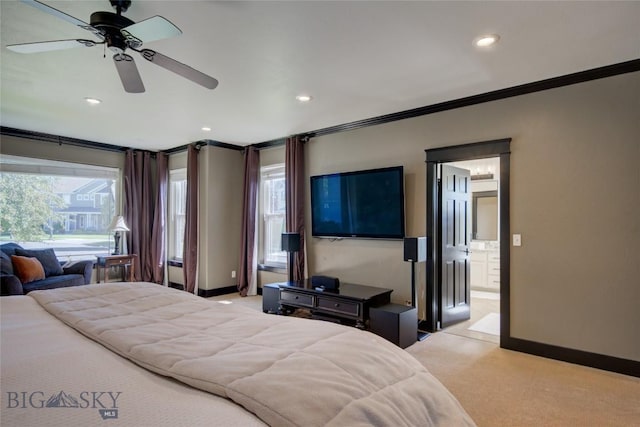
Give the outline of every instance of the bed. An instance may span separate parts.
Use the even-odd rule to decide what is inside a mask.
[[[4,297],[0,299],[2,322],[1,347],[2,425],[95,425],[106,419],[109,425],[164,426],[193,425],[250,426],[328,426],[475,425],[453,396],[409,354],[376,335],[353,328],[315,320],[269,315],[235,304],[222,304],[154,284],[138,283],[113,283],[33,292],[26,296]]]

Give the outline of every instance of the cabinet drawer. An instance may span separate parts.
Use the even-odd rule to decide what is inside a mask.
[[[314,296],[310,295],[282,290],[280,292],[280,299],[283,304],[285,304],[288,302],[297,306],[301,306],[314,307]]]
[[[487,274],[492,275],[492,274],[499,275],[500,273],[500,263],[498,262],[490,262],[489,261],[488,266]]]
[[[494,288],[499,288],[500,286],[500,278],[499,276],[491,275],[492,276],[488,276],[488,286]]]
[[[488,255],[488,261],[491,262],[498,262],[499,264],[500,258],[500,254],[498,253],[491,253],[489,254]]]
[[[360,304],[335,300],[330,298],[318,297],[317,308],[325,311],[329,311],[346,315],[351,316],[358,317],[360,312]]]

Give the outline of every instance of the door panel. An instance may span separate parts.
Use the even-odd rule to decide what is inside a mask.
[[[444,284],[443,289],[445,293],[442,294],[444,298],[443,305],[444,308],[451,308],[455,307],[454,301],[455,297],[454,288],[455,290],[454,273],[454,267],[455,267],[453,262],[449,262],[444,265],[442,280]]]
[[[443,328],[470,318],[470,267],[469,246],[471,217],[470,212],[471,195],[470,190],[470,171],[448,165],[441,164],[441,180],[442,184],[440,193],[441,219],[442,240],[441,249],[441,269],[440,292],[441,298],[439,310],[440,316],[440,323]]]

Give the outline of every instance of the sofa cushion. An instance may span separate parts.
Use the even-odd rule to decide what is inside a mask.
[[[34,290],[43,290],[64,287],[85,285],[84,275],[78,274],[68,274],[66,275],[54,276],[48,277],[43,280],[34,281],[23,285],[24,294]]]
[[[23,249],[21,246],[15,243],[11,242],[0,245],[0,251],[4,252],[7,256],[15,255],[16,248],[17,249]]]
[[[43,266],[37,258],[32,258],[23,256],[13,255],[11,257],[15,274],[23,284],[44,279],[45,279],[45,272]]]
[[[12,275],[14,274],[13,269],[13,265],[10,256],[5,253],[4,251],[0,251],[0,274],[5,275]]]
[[[45,277],[62,275],[63,271],[59,261],[58,260],[53,249],[40,249],[36,250],[16,249],[16,255],[28,257],[34,257],[38,259],[44,269]]]
[[[0,286],[1,290],[0,294],[1,296],[14,295],[23,295],[24,292],[22,284],[17,276],[13,275],[8,275],[0,274]]]

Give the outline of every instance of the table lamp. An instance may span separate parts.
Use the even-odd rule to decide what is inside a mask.
[[[120,237],[121,237],[119,233],[125,231],[130,231],[126,225],[123,216],[114,216],[110,225],[107,230],[114,231],[114,240],[115,246],[114,251],[111,255],[121,255],[120,241]]]

